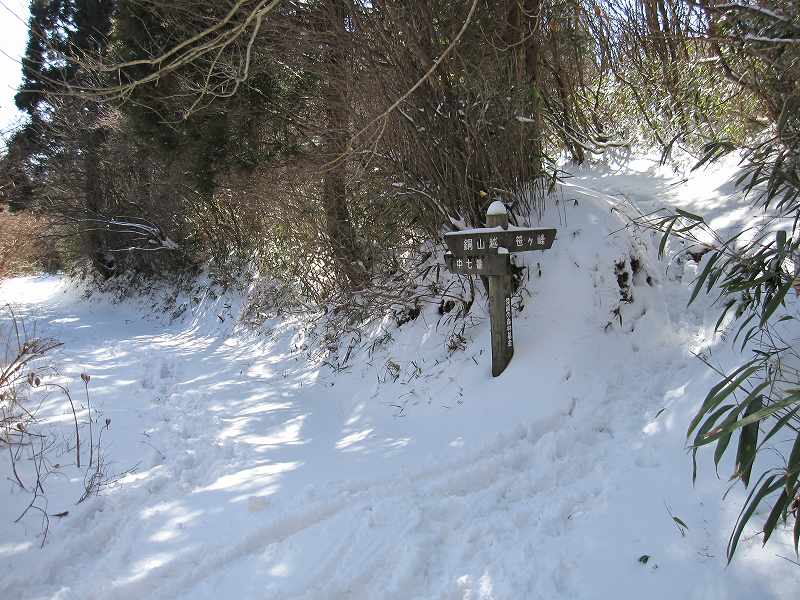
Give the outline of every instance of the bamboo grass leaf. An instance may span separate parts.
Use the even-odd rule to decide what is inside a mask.
[[[752,466],[756,456],[759,430],[759,424],[756,422],[743,427],[739,437],[739,442],[737,450],[736,467],[736,473],[741,479],[746,487],[748,486],[752,469]],[[763,396],[759,394],[752,401],[748,402],[744,414],[747,417],[755,413],[763,407]],[[764,382],[758,387],[769,385],[770,382]]]
[[[681,209],[676,207],[676,212],[680,215],[688,219],[695,221],[699,223],[704,223],[703,217],[697,215]]]
[[[692,479],[693,485],[696,480],[697,472],[697,464],[696,460],[698,448],[702,445],[701,440],[708,430],[714,425],[721,415],[735,407],[731,404],[727,404],[717,409],[702,425],[696,434],[692,447],[692,456],[693,470]]]
[[[785,488],[779,497],[776,501],[763,527],[763,535],[764,533],[762,547],[766,544],[774,530],[781,515],[784,515],[790,499]]]
[[[789,290],[792,286],[793,282],[793,278],[787,278],[787,280],[775,294],[765,309],[760,322],[760,326],[763,327],[769,318],[782,303]]]
[[[738,518],[736,526],[729,540],[727,550],[727,554],[728,564],[732,559],[744,528],[747,524],[763,498],[774,492],[782,487],[784,483],[784,478],[776,474],[767,476],[760,487],[754,487],[753,492],[749,495],[744,507]],[[766,476],[769,472],[766,472],[762,477]]]
[[[757,423],[762,420],[774,414],[779,410],[800,402],[800,394],[796,393],[778,402],[773,403],[739,420],[733,423],[722,426],[719,429],[712,432],[714,439],[718,436],[726,434],[753,423]]]
[[[690,424],[687,434],[687,438],[697,426],[705,414],[719,404],[742,382],[758,370],[760,366],[752,366],[758,361],[752,360],[736,369],[733,373],[716,384],[709,392],[701,408],[695,416]]]
[[[704,282],[708,276],[715,263],[722,255],[722,251],[716,251],[709,260],[697,281],[688,303],[689,306],[696,298]]]

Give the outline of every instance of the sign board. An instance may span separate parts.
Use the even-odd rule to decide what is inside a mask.
[[[499,247],[505,248],[510,252],[519,252],[550,249],[554,241],[556,234],[556,229],[510,228],[505,230],[499,227],[445,233],[444,239],[451,253],[457,256],[482,256],[488,254],[496,254]]]
[[[556,229],[509,228],[507,212],[501,201],[495,201],[487,211],[487,228],[446,233],[444,239],[450,251],[445,254],[445,263],[450,272],[467,275],[479,275],[488,277],[492,355],[492,376],[500,375],[512,359],[514,351],[512,316],[511,269],[510,253],[550,249],[556,237]]]
[[[446,267],[452,272],[467,275],[492,276],[509,275],[511,272],[510,254],[489,254],[481,256],[456,256],[450,253],[444,255]]]

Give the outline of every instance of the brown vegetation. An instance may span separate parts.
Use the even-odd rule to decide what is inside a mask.
[[[23,212],[12,212],[3,208],[0,203],[0,280],[10,276],[32,273],[43,270],[51,270],[57,266],[51,243],[46,240],[45,233],[48,227],[46,218],[27,211]]]

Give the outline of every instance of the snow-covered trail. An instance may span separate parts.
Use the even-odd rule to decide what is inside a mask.
[[[74,506],[75,482],[55,483],[47,512],[71,511],[67,517],[53,520],[44,549],[38,549],[38,518],[11,525],[27,498],[4,482],[0,510],[0,596],[31,599],[248,598],[307,599],[434,598],[438,599],[795,598],[800,588],[800,569],[775,555],[794,556],[784,536],[762,552],[757,536],[745,542],[731,567],[725,567],[724,547],[743,494],[739,487],[720,505],[730,464],[721,468],[722,482],[704,476],[693,489],[684,436],[687,422],[714,378],[688,351],[710,349],[704,307],[685,312],[686,286],[676,279],[692,274],[664,272],[644,242],[607,236],[617,226],[603,205],[571,209],[552,254],[538,257],[544,273],[529,285],[534,294],[515,318],[516,357],[503,377],[492,380],[488,372],[488,331],[485,319],[468,331],[466,350],[449,352],[435,309],[399,329],[387,326],[392,338],[339,373],[308,361],[292,323],[276,323],[271,333],[254,336],[234,329],[236,309],[227,298],[202,299],[198,309],[179,321],[144,316],[148,307],[130,302],[113,304],[104,298],[85,299],[61,278],[19,278],[0,286],[0,303],[12,301],[26,322],[65,343],[56,360],[79,398],[81,371],[91,374],[91,402],[111,423],[103,438],[110,473],[137,469],[98,497]],[[633,301],[622,306],[622,323],[606,327],[620,299],[614,263],[635,253],[645,271],[631,274]],[[55,399],[45,407],[56,424],[69,421]],[[705,455],[699,468],[708,476],[714,467]],[[689,528],[683,534],[671,515],[679,517]]]

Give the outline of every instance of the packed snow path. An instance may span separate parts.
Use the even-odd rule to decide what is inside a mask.
[[[702,456],[698,485],[691,487],[691,460],[685,448],[685,424],[715,378],[689,351],[708,351],[713,342],[705,322],[717,313],[684,309],[692,265],[683,265],[677,275],[657,265],[647,245],[607,236],[615,227],[606,208],[586,206],[559,225],[561,241],[546,264],[523,311],[515,314],[516,356],[502,378],[490,379],[486,319],[466,331],[466,347],[451,353],[434,309],[400,328],[390,324],[375,336],[391,334],[370,353],[361,353],[343,373],[307,359],[301,334],[287,321],[257,335],[234,328],[237,305],[228,298],[203,298],[180,320],[152,316],[147,305],[85,297],[62,278],[21,278],[0,286],[0,302],[13,302],[20,317],[65,345],[55,356],[66,382],[81,391],[79,374],[86,371],[99,424],[111,420],[103,439],[110,474],[136,469],[97,497],[75,506],[76,482],[54,481],[47,512],[69,511],[69,516],[53,520],[42,550],[37,517],[12,525],[28,498],[4,481],[0,511],[0,597],[77,599],[412,599],[797,598],[800,568],[775,555],[794,558],[787,538],[779,536],[764,551],[752,527],[731,567],[725,568],[724,546],[744,495],[740,485],[721,503],[731,465],[724,465],[718,482],[709,456]],[[624,303],[622,322],[605,327],[620,299],[614,262],[638,252],[653,280],[632,273],[633,301]],[[44,407],[56,427],[71,420],[56,398]],[[721,348],[715,358],[730,361]],[[673,515],[689,526],[683,532]]]

